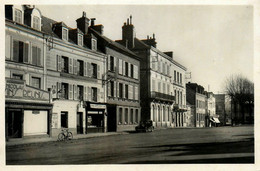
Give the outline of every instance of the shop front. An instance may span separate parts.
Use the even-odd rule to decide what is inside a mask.
[[[5,113],[6,135],[6,139],[15,138],[19,138],[39,136],[51,136],[51,125],[52,105],[49,100],[49,92],[28,86],[26,85],[24,81],[20,80],[14,80],[9,79],[6,80],[5,97]]]
[[[106,104],[101,103],[85,102],[86,118],[86,126],[85,131],[87,134],[89,133],[106,132],[106,112]]]

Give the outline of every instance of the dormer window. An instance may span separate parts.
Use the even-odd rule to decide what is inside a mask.
[[[67,41],[68,39],[68,29],[64,28],[62,28],[62,39]]]
[[[97,50],[97,43],[96,39],[92,39],[91,43],[92,49],[93,50]]]
[[[33,19],[33,28],[39,30],[40,30],[40,18],[36,16],[34,16]]]
[[[78,35],[78,44],[79,46],[83,46],[83,35],[79,34]]]
[[[22,24],[22,11],[21,11],[17,9],[15,9],[15,22]]]

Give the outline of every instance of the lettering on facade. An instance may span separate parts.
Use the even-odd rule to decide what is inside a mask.
[[[22,97],[28,99],[34,99],[45,100],[49,100],[49,94],[46,92],[39,90],[27,87],[26,86],[12,83],[6,83],[5,94],[6,97],[11,97],[13,98],[18,97]]]

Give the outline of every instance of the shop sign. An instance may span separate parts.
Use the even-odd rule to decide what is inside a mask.
[[[6,83],[5,92],[6,99],[7,98],[14,98],[19,99],[23,98],[24,99],[37,100],[41,100],[48,101],[49,99],[49,92],[48,92],[31,87],[29,87],[23,84],[13,83]]]
[[[106,105],[98,104],[90,104],[90,108],[97,109],[106,109]]]
[[[40,114],[40,111],[38,110],[34,110],[33,109],[32,114]]]

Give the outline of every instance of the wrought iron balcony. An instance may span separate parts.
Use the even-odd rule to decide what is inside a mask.
[[[172,102],[175,101],[175,96],[170,95],[166,94],[153,91],[151,93],[151,98],[158,99],[156,100],[170,101]]]

